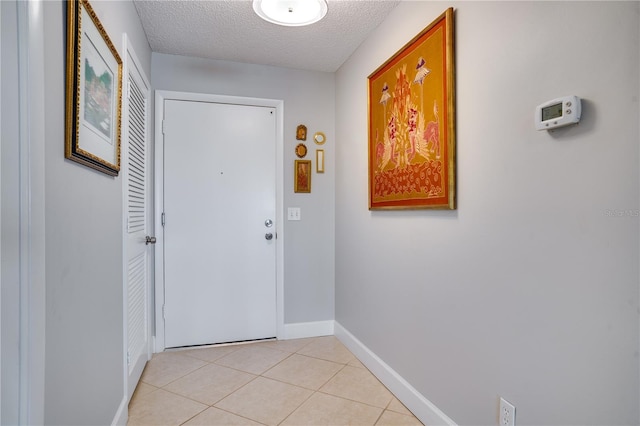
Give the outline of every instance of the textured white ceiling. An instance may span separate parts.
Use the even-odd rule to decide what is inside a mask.
[[[353,52],[399,2],[395,0],[328,0],[328,14],[320,22],[304,27],[284,27],[266,22],[254,14],[251,0],[224,0],[206,1],[184,0],[133,0],[136,7],[153,52],[164,53],[317,71],[334,72],[346,61]]]

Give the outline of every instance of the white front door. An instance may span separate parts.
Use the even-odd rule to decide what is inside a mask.
[[[175,100],[164,100],[164,210],[165,218],[164,237],[164,290],[165,347],[176,347],[276,337],[276,172],[276,109],[271,107]]]
[[[151,251],[153,246],[146,244],[146,237],[151,234],[149,215],[150,157],[148,151],[148,125],[149,85],[127,40],[126,47],[124,95],[122,155],[125,217],[124,244],[125,265],[124,280],[125,311],[126,319],[126,385],[127,397],[131,398],[151,352],[150,341],[151,337],[150,304]]]

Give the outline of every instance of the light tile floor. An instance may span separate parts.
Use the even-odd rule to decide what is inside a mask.
[[[247,344],[172,351],[156,354],[147,365],[129,406],[129,425],[317,425],[321,426],[356,425],[422,425],[334,336],[315,338],[280,341],[267,341]]]

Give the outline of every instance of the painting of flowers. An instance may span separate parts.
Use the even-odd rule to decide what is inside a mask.
[[[455,121],[454,96],[453,9],[450,8],[369,76],[369,209],[424,209],[428,208],[455,209]]]
[[[93,46],[94,45],[90,44],[91,48],[85,59],[85,81],[84,85],[85,89],[84,100],[84,120],[93,129],[103,135],[107,143],[111,143],[111,126],[113,79],[112,74]]]
[[[76,162],[111,176],[117,176],[120,169],[120,141],[122,94],[122,60],[88,0],[70,0],[65,2],[67,9],[67,36],[65,134],[65,158]]]

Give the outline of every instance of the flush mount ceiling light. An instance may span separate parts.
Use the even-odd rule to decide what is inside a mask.
[[[326,14],[328,9],[326,0],[253,0],[253,9],[260,17],[269,22],[280,25],[287,26],[303,26],[312,24],[322,19]]]

